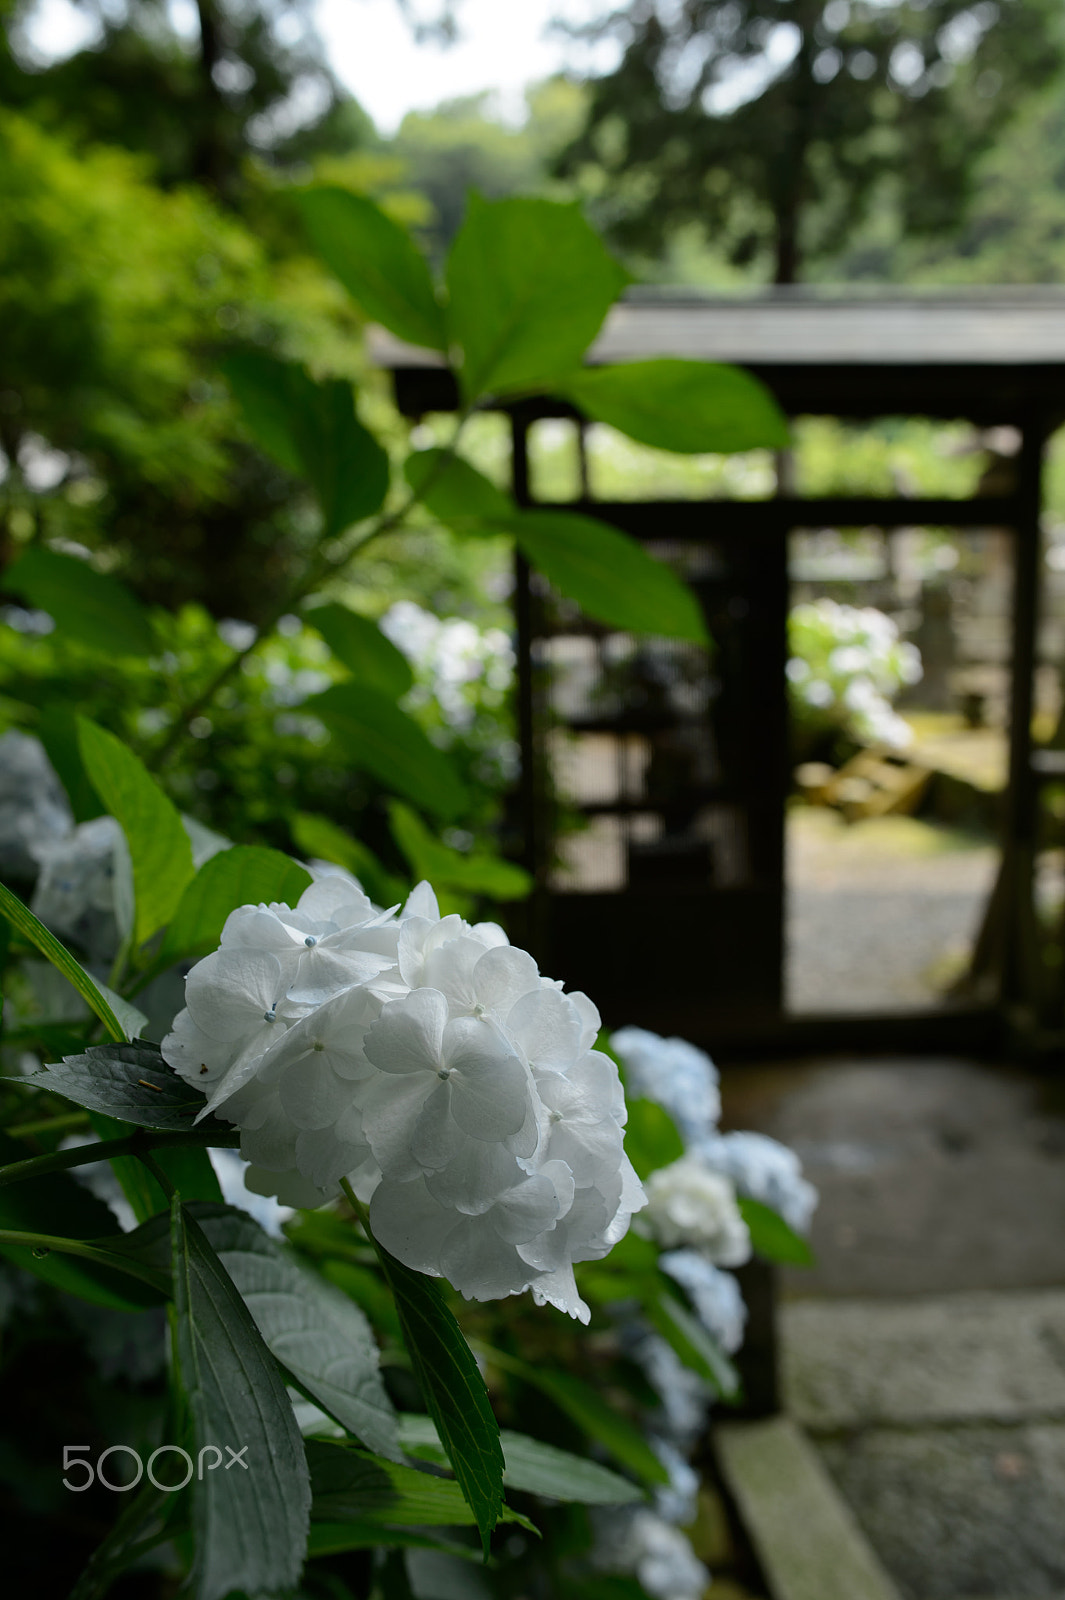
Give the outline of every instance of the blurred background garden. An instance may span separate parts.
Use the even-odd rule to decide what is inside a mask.
[[[432,0],[0,0],[0,875],[103,982],[122,977],[158,1041],[181,1004],[183,968],[158,958],[123,969],[122,848],[87,775],[75,715],[119,736],[182,814],[196,866],[236,844],[350,871],[384,907],[428,877],[445,913],[498,921],[568,986],[587,988],[609,1028],[684,1036],[722,1066],[723,1129],[754,1129],[791,1147],[823,1197],[812,1230],[816,1266],[749,1269],[748,1416],[790,1406],[858,1527],[852,1598],[1050,1600],[1065,1593],[1065,1300],[1063,1110],[1056,1073],[1065,1030],[1065,21],[1055,0],[587,0]],[[471,194],[575,205],[611,250],[622,295],[591,360],[700,356],[751,367],[789,418],[747,411],[716,451],[619,419],[578,386],[464,409],[440,349],[362,299],[308,194],[366,198],[410,233],[438,275],[469,216]],[[714,1454],[687,1441],[699,1472],[675,1516],[705,1567],[671,1566],[670,1536],[640,1578],[583,1578],[587,1595],[688,1600],[710,1569],[721,1599],[832,1600],[829,1589],[788,1588],[792,1557],[748,1502],[742,1440]],[[695,597],[697,620],[656,632],[545,559],[484,498],[490,484],[532,518],[542,509],[601,518],[644,541]],[[79,1001],[15,940],[8,953],[3,1046],[7,1076],[76,1046]],[[406,455],[450,447],[457,413],[476,504],[418,494]],[[93,1368],[85,1411],[140,1401],[113,1381],[125,1356],[86,1315],[63,1332]],[[446,1600],[456,1575],[414,1562],[376,1574],[382,1593]],[[799,1235],[811,1226],[800,1169],[786,1166],[777,1203]],[[369,497],[343,482],[337,402],[350,429]],[[32,1456],[0,1451],[8,1512]],[[47,1526],[55,1493],[42,1465],[28,1500]],[[361,685],[389,706],[372,728],[351,710]],[[586,1548],[587,1527],[558,1522],[559,1550]],[[313,417],[306,435],[285,434],[288,402]],[[18,1352],[17,1296],[3,1336]],[[373,516],[372,549],[350,535]]]

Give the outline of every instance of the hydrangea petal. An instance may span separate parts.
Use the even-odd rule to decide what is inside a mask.
[[[492,1141],[517,1133],[525,1124],[528,1086],[526,1071],[497,1029],[482,1019],[464,1018],[450,1022],[444,1032],[443,1057],[451,1076],[451,1114],[461,1128],[475,1138]]]
[[[365,1037],[364,1050],[369,1060],[383,1072],[396,1075],[437,1071],[441,1060],[443,1039],[448,1010],[445,997],[430,987],[415,990],[403,999],[388,1003]]]

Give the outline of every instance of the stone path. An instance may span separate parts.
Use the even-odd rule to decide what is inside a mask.
[[[785,1401],[904,1600],[1065,1600],[1065,1093],[1058,1081],[1015,1069],[959,1060],[845,1060],[735,1068],[722,1076],[728,1124],[759,1128],[797,1147],[822,1195],[813,1234],[817,1268],[784,1274],[780,1324]]]
[[[906,817],[872,819],[848,825],[838,813],[822,808],[797,808],[787,818],[786,987],[788,1008],[797,1011],[873,1011],[934,1005],[948,982],[962,971],[993,883],[998,860],[998,849],[959,832]]]

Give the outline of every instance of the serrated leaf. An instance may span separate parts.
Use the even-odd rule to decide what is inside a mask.
[[[377,1350],[369,1323],[358,1307],[266,1234],[251,1218],[232,1208],[196,1206],[193,1212],[237,1287],[272,1354],[321,1407],[377,1454],[399,1457],[395,1416],[380,1376]]]
[[[639,1177],[644,1180],[654,1171],[669,1165],[683,1156],[685,1147],[681,1136],[668,1112],[656,1102],[641,1096],[627,1100],[628,1114],[625,1133],[625,1150]]]
[[[290,821],[291,834],[296,846],[309,857],[334,863],[358,879],[371,899],[384,908],[405,898],[409,887],[385,868],[370,849],[327,818],[309,813],[297,813]]]
[[[477,1348],[491,1363],[544,1393],[586,1433],[600,1443],[621,1463],[647,1482],[654,1484],[668,1483],[670,1477],[638,1428],[612,1407],[598,1391],[574,1375],[543,1365],[533,1365],[509,1354],[478,1343]]]
[[[386,636],[377,624],[341,604],[329,603],[304,612],[305,620],[320,633],[334,656],[359,682],[369,684],[395,700],[401,697],[413,686],[414,676],[406,657]]]
[[[750,1233],[754,1253],[773,1263],[812,1266],[816,1259],[807,1241],[792,1229],[780,1215],[762,1202],[745,1196],[737,1196],[737,1204]]]
[[[618,628],[707,644],[708,638],[704,618],[694,594],[665,563],[650,555],[636,540],[596,519],[569,512],[539,511],[522,513],[511,523],[519,545],[530,564],[544,574],[563,594],[576,601],[589,616]]]
[[[220,852],[205,862],[185,889],[165,935],[159,957],[160,966],[203,956],[217,947],[226,917],[240,905],[277,902],[292,906],[313,880],[306,869],[279,851],[264,847],[238,845]]]
[[[338,187],[322,186],[306,190],[297,197],[313,247],[371,320],[376,321],[403,340],[428,349],[446,350],[446,335],[443,314],[435,292],[428,264],[407,232],[369,199]]]
[[[438,448],[412,453],[405,462],[404,473],[410,488],[416,492],[433,515],[456,533],[482,536],[511,531],[509,525],[517,510],[513,500],[467,461]]]
[[[724,453],[761,448],[783,449],[789,444],[789,427],[774,398],[760,381],[736,366],[684,359],[663,358],[617,365],[588,367],[569,376],[559,389],[589,417],[613,427],[645,445],[678,453]]]
[[[195,873],[190,843],[178,812],[138,758],[117,737],[85,718],[78,717],[79,748],[87,774],[108,813],[114,817],[123,829],[131,858],[136,909],[134,933],[136,944],[142,944],[171,919],[186,886]]]
[[[462,811],[468,797],[449,759],[431,743],[419,725],[383,694],[363,684],[337,684],[303,702],[305,711],[322,719],[336,740],[339,756],[349,765],[366,771],[388,788],[399,793],[443,817],[450,818]]]
[[[63,945],[9,889],[0,883],[0,914],[46,957],[53,966],[64,975],[102,1023],[113,1040],[125,1042],[127,1036],[122,1025],[100,988]]]
[[[246,424],[260,446],[288,471],[306,478],[314,491],[323,516],[323,536],[329,537],[374,514],[384,501],[389,481],[388,454],[358,419],[353,385],[339,378],[316,383],[301,367],[257,350],[241,350],[226,357],[221,367],[242,409]]]
[[[415,879],[429,881],[438,889],[452,889],[485,895],[498,900],[517,900],[525,897],[532,891],[533,879],[524,869],[499,857],[480,852],[465,853],[446,846],[436,838],[412,809],[399,801],[390,801],[388,810],[392,835],[410,865]]]
[[[60,635],[109,656],[151,656],[156,644],[148,616],[133,594],[118,580],[98,572],[83,560],[36,544],[23,551],[4,571],[3,586],[52,616]]]
[[[141,1040],[132,1043],[95,1046],[47,1067],[44,1073],[32,1075],[27,1081],[41,1088],[59,1094],[91,1110],[140,1126],[177,1131],[232,1134],[233,1129],[212,1116],[195,1123],[196,1115],[205,1109],[205,1097],[194,1087],[186,1083],[164,1060],[158,1045]]]
[[[395,1415],[380,1376],[377,1348],[367,1318],[345,1295],[304,1264],[294,1252],[269,1236],[250,1215],[230,1205],[195,1202],[184,1205],[187,1215],[195,1220],[240,1294],[270,1352],[305,1393],[374,1452],[398,1459],[400,1454]],[[140,1261],[159,1267],[169,1263],[169,1220],[162,1214],[122,1238],[121,1248]]]
[[[503,1504],[502,1478],[504,1463],[498,1429],[485,1386],[473,1354],[434,1281],[409,1269],[381,1248],[379,1255],[392,1292],[414,1374],[461,1490],[478,1526],[484,1552],[487,1557],[490,1533],[501,1515]]]
[[[628,277],[584,219],[578,206],[538,199],[514,198],[488,202],[471,192],[464,221],[452,245],[447,264],[448,329],[451,342],[461,347],[463,358],[459,376],[464,398],[535,390],[574,370],[598,333],[607,312]]]
[[[302,1569],[309,1525],[310,1483],[302,1441],[281,1374],[233,1283],[197,1223],[175,1195],[171,1210],[171,1244],[174,1280],[176,1366],[187,1400],[197,1454],[207,1446],[246,1452],[247,1467],[220,1464],[191,1485],[195,1539],[194,1589],[198,1600],[221,1600],[236,1588],[252,1595],[278,1595],[295,1585]]]
[[[514,1431],[501,1429],[500,1436],[505,1462],[503,1486],[563,1501],[590,1504],[622,1504],[644,1499],[642,1491],[630,1482],[596,1463]],[[431,1417],[403,1414],[399,1418],[399,1440],[407,1452],[441,1464],[446,1463],[446,1456]]]
[[[729,1357],[696,1317],[667,1290],[643,1305],[643,1312],[684,1363],[724,1399],[736,1399],[740,1392],[739,1375]]]

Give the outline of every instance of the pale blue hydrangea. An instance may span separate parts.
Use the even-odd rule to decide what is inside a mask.
[[[726,1352],[733,1353],[742,1346],[747,1314],[739,1284],[733,1275],[716,1266],[697,1250],[680,1249],[663,1253],[659,1258],[660,1268],[685,1290],[700,1321]]]
[[[713,1170],[730,1178],[739,1192],[768,1206],[782,1217],[795,1232],[805,1235],[809,1231],[812,1215],[818,1201],[817,1190],[803,1177],[800,1159],[793,1150],[776,1140],[757,1132],[736,1131],[724,1134],[715,1134],[700,1141],[696,1151]]]
[[[651,1098],[669,1112],[686,1144],[692,1145],[710,1136],[716,1129],[721,1110],[717,1070],[709,1055],[689,1042],[677,1037],[664,1038],[644,1029],[629,1026],[616,1031],[611,1036],[611,1046],[624,1065],[629,1096]]]

